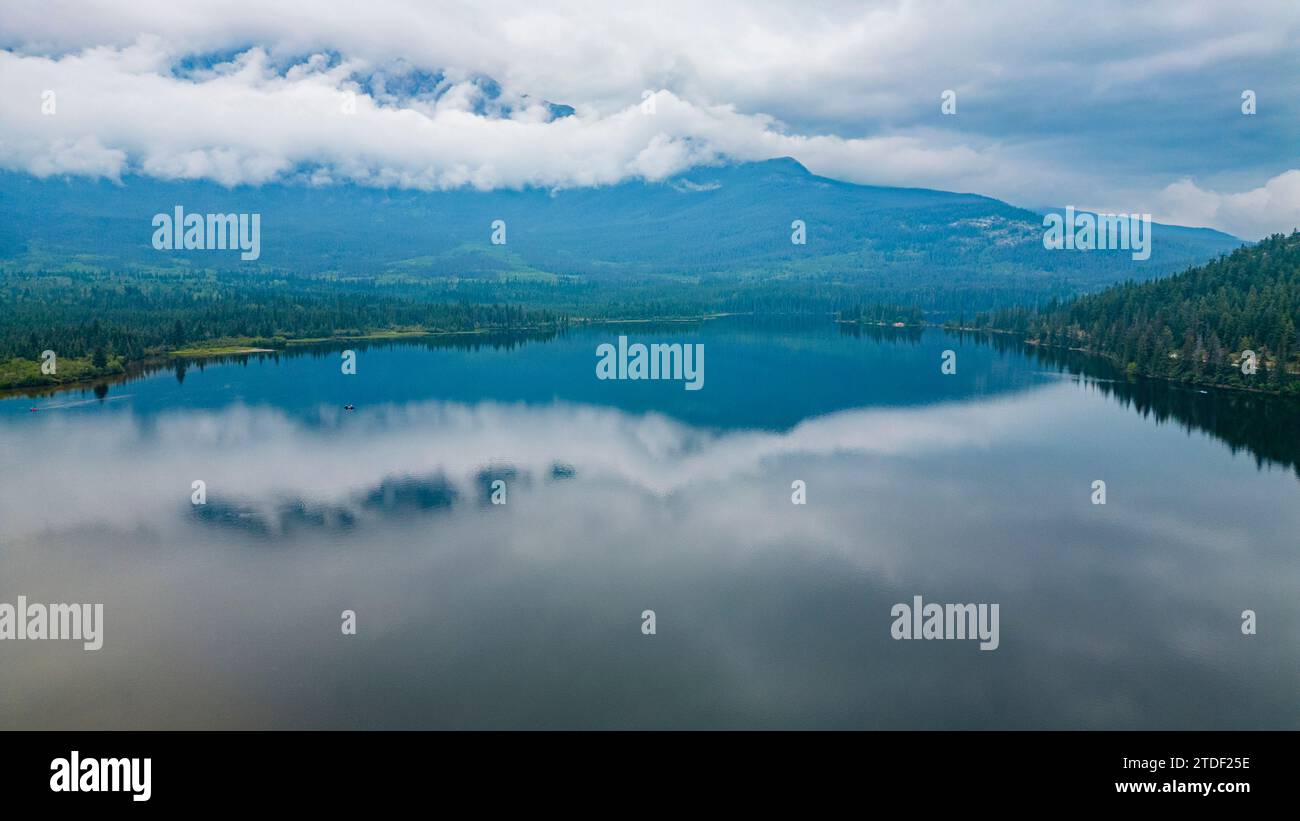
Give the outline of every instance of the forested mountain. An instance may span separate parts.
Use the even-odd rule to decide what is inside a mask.
[[[1144,283],[1127,283],[1040,310],[1020,308],[979,317],[977,325],[1023,334],[1030,342],[1083,349],[1106,357],[1135,373],[1195,383],[1240,386],[1289,393],[1300,393],[1300,337],[1300,231],[1287,236],[1279,234],[1172,277]],[[1255,352],[1258,363],[1255,374],[1242,369],[1244,351]]]
[[[0,174],[0,269],[25,271],[166,270],[180,273],[204,270],[442,284],[460,282],[540,282],[566,289],[592,284],[644,289],[642,296],[680,298],[683,286],[705,286],[719,291],[767,283],[793,285],[785,295],[822,286],[853,288],[864,301],[912,305],[957,313],[1062,298],[1122,281],[1173,273],[1238,246],[1241,241],[1217,231],[1156,225],[1150,260],[1134,260],[1128,251],[1045,251],[1042,215],[979,195],[849,184],[817,176],[790,158],[701,168],[664,180],[579,189],[421,192],[343,186],[271,185],[228,189],[206,182],[167,182],[132,176],[119,183]],[[153,216],[181,205],[188,213],[260,213],[261,257],[248,262],[232,251],[159,251],[151,246]],[[492,244],[492,223],[503,220],[505,245]],[[806,244],[791,242],[796,219],[805,225]]]
[[[854,319],[965,316],[1006,306],[1043,304],[1125,280],[1145,280],[1215,256],[1240,244],[1236,238],[1210,230],[1154,225],[1150,259],[1134,260],[1130,251],[1048,251],[1043,246],[1043,216],[986,197],[929,190],[862,186],[817,177],[791,159],[701,168],[661,182],[554,191],[394,191],[345,186],[275,185],[227,189],[211,183],[128,178],[119,183],[0,174],[0,386],[50,383],[36,362],[42,351],[55,350],[64,364],[57,379],[96,377],[142,358],[187,347],[357,335],[390,331],[501,330],[559,325],[571,318],[641,318],[695,316],[718,312],[834,314]],[[238,250],[156,250],[154,215],[172,214],[178,205],[191,214],[260,214],[259,253],[245,261]],[[500,219],[504,243],[493,244],[494,223]]]

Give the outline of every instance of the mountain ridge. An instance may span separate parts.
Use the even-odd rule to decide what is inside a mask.
[[[791,157],[698,167],[656,182],[630,181],[594,188],[421,191],[368,188],[354,185],[233,187],[128,176],[119,183],[78,178],[39,179],[11,172],[0,173],[0,267],[29,271],[108,269],[267,271],[310,276],[393,278],[434,282],[528,280],[613,286],[714,282],[831,283],[860,289],[880,299],[945,310],[970,301],[972,308],[1061,297],[1131,279],[1142,280],[1175,272],[1237,248],[1241,240],[1212,230],[1153,224],[1152,259],[1134,262],[1124,251],[1062,252],[1042,248],[1042,215],[980,194],[862,185],[815,175]],[[261,214],[261,255],[255,263],[242,262],[236,252],[154,250],[152,216],[170,212],[178,204],[188,212]],[[505,222],[505,245],[492,244],[495,221]],[[804,222],[805,244],[792,243],[796,220]]]

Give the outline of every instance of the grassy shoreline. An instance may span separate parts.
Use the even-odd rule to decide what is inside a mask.
[[[132,364],[119,357],[109,357],[103,366],[95,366],[91,356],[56,358],[54,374],[47,374],[42,371],[42,363],[38,360],[29,360],[16,357],[0,363],[0,391],[19,391],[25,389],[53,388],[93,383],[124,374]]]

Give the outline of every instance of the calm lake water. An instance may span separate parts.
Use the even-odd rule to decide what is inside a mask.
[[[1070,359],[934,330],[848,333],[833,324],[732,319],[692,325],[582,329],[549,339],[459,339],[359,347],[357,375],[341,374],[339,348],[204,364],[93,390],[0,401],[0,601],[103,602],[104,648],[86,653],[78,642],[0,641],[0,728],[1300,728],[1300,413],[1282,401],[1124,381]],[[633,340],[704,343],[705,388],[686,392],[681,382],[597,381],[595,347],[624,333]],[[893,641],[891,607],[918,594],[931,603],[998,603],[1000,647],[982,652],[976,641]],[[341,635],[341,611],[356,611],[357,636]],[[1242,610],[1257,612],[1258,634],[1242,635]],[[957,351],[957,374],[939,372],[944,349]],[[191,505],[193,481],[206,482],[207,505]],[[655,610],[657,634],[643,636],[641,613]],[[505,480],[506,505],[491,504],[493,480]],[[793,481],[806,482],[807,504],[791,504]],[[1106,505],[1092,504],[1092,482],[1106,481]]]

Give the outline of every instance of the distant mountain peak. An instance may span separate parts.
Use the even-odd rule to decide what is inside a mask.
[[[679,173],[666,181],[673,189],[685,193],[691,193],[716,190],[724,186],[724,180],[731,184],[752,185],[779,178],[790,180],[810,180],[815,177],[809,170],[795,159],[787,156],[757,161],[733,161],[718,165],[695,166]]]
[[[784,156],[751,163],[753,167],[766,171],[777,171],[800,176],[812,176],[811,172],[795,158],[787,156]]]

